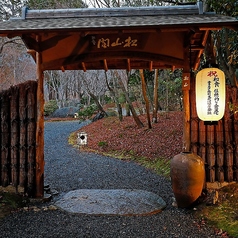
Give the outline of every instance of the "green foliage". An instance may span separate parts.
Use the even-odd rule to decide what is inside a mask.
[[[148,86],[149,83],[152,83],[153,85],[154,79],[154,71],[144,70],[144,74],[145,80]]]
[[[164,175],[162,176],[169,177],[170,175],[170,160],[168,160],[164,158],[157,158],[153,160],[147,158],[139,157],[141,158],[136,158],[135,160],[147,168],[148,168],[154,171],[159,175]]]
[[[78,114],[80,118],[84,120],[88,118],[92,117],[92,116],[95,112],[97,110],[97,106],[94,104],[93,104],[89,106],[85,108],[84,108],[81,110],[80,110]]]
[[[104,141],[100,141],[99,143],[98,141],[98,146],[101,147],[109,146],[108,145],[108,143]]]
[[[118,99],[118,102],[122,104],[126,102],[126,98],[124,93],[121,93]]]
[[[208,6],[208,10],[211,11],[213,11],[220,14],[223,14],[231,16],[238,16],[238,1],[236,0],[228,0],[230,1],[224,0],[218,0],[220,1],[214,0],[207,0],[206,2]]]
[[[109,110],[108,112],[107,110],[107,116],[109,117],[113,117],[117,116],[117,113],[114,111]]]
[[[51,100],[47,102],[46,101],[44,108],[44,115],[47,116],[51,115],[57,108],[58,110],[57,101],[55,100]]]
[[[216,227],[218,231],[224,231],[224,233],[219,237],[238,237],[238,184],[236,183],[235,183],[222,188],[217,191],[218,193],[218,203],[214,206],[208,206],[205,204],[201,204],[199,208],[194,215],[200,219],[205,220],[207,224],[211,226]]]
[[[0,219],[1,219],[10,214],[14,211],[18,209],[28,205],[29,203],[29,199],[18,194],[16,194],[8,192],[1,192],[0,190]]]
[[[228,81],[229,80],[231,84],[231,85],[235,86],[235,83],[234,83],[232,78],[227,78],[234,74],[235,70],[238,66],[238,32],[230,30],[230,29],[225,28],[219,31],[214,31],[212,36],[215,43],[216,53],[217,57],[218,67],[222,69],[225,73]],[[207,11],[213,11],[219,14],[230,16],[238,18],[238,1],[236,0],[229,0],[231,1],[223,0],[207,0],[206,3],[208,7]],[[227,67],[228,66],[223,66],[228,64],[232,66],[229,70],[229,73]]]
[[[137,71],[133,73],[129,76],[129,79],[128,84],[131,85],[140,85],[141,83],[140,77],[138,76],[138,72]]]
[[[166,109],[170,111],[181,110],[182,108],[181,100],[182,96],[182,75],[181,70],[177,70],[173,72],[171,71],[160,71],[159,80],[159,86],[158,93],[160,105],[163,109],[164,110]]]
[[[112,102],[112,98],[106,95],[105,94],[104,99],[105,103],[108,104]]]
[[[178,69],[174,71],[168,70],[160,70],[159,73],[159,78],[158,97],[159,103],[163,110],[168,110],[173,111],[178,110],[182,110],[182,104],[181,100],[182,96],[182,70]],[[130,76],[129,84],[130,83],[129,87],[131,91],[136,97],[138,100],[140,96],[141,98],[141,80],[137,70]],[[153,101],[154,87],[154,71],[151,72],[145,69],[144,73],[147,86],[147,94],[151,102]]]

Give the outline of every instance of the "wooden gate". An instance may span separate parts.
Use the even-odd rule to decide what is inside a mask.
[[[35,185],[36,167],[36,127],[37,103],[36,99],[37,85],[37,81],[29,81],[10,88],[10,89],[0,92],[0,113],[1,117],[0,124],[0,143],[1,147],[0,160],[0,186],[5,187],[9,185],[16,187],[16,191],[20,187],[24,188],[24,192],[30,196],[34,196],[36,187]]]
[[[238,181],[238,114],[231,111],[229,107],[229,103],[236,104],[238,97],[238,92],[237,88],[227,86],[226,93],[226,107],[225,114],[222,120],[218,121],[218,125],[204,125],[204,122],[199,119],[196,112],[195,89],[194,84],[190,92],[191,131],[191,151],[197,154],[202,157],[205,161],[206,171],[206,182],[221,182],[219,183],[227,182]]]

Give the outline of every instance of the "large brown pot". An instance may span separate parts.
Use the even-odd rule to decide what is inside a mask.
[[[203,159],[199,156],[190,152],[183,152],[173,157],[171,161],[170,168],[170,172],[172,187],[178,207],[182,207],[183,208],[188,207],[194,202],[195,202],[202,192],[205,176],[205,171]]]

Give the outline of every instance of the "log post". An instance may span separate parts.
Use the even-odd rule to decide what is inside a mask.
[[[190,152],[191,148],[191,144],[190,121],[190,100],[189,96],[190,84],[190,73],[186,72],[183,72],[183,79],[182,83],[183,95],[183,104],[184,116],[183,135],[183,152]]]
[[[43,72],[41,68],[42,60],[42,56],[40,52],[36,52],[37,73],[37,79],[38,83],[37,90],[37,113],[36,134],[36,192],[35,197],[43,197],[44,195],[44,93],[43,89],[44,77]],[[40,37],[37,37],[37,41],[40,42]]]
[[[191,61],[190,63],[191,54],[190,50],[192,50],[188,47],[184,49],[184,65],[182,79],[183,102],[184,119],[183,132],[183,146],[182,151],[185,152],[191,152],[191,124],[190,105],[190,90],[191,84],[190,86],[191,76]]]
[[[19,144],[19,161],[20,165],[19,176],[19,184],[22,188],[23,186],[26,192],[27,186],[27,157],[26,159],[27,153],[26,149],[27,141],[27,134],[26,136],[27,130],[27,121],[26,123],[27,116],[27,112],[26,108],[27,102],[26,100],[27,98],[26,94],[27,92],[25,88],[26,88],[26,84],[21,84],[19,90],[19,119],[20,123],[19,128],[20,133]]]

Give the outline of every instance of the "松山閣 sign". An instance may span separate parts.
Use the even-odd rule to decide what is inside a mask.
[[[201,120],[206,121],[212,122],[220,120],[223,117],[225,109],[225,77],[224,72],[219,69],[215,68],[207,68],[198,72],[196,76],[196,107],[198,116]]]

